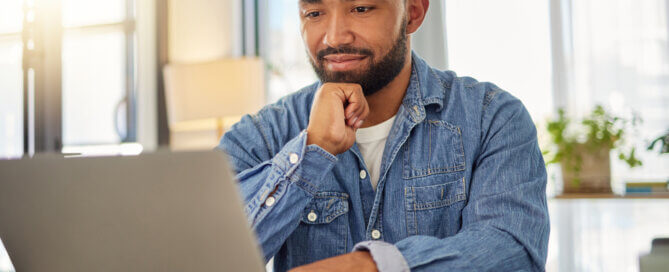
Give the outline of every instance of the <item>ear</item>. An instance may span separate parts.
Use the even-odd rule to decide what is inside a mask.
[[[430,4],[429,0],[407,0],[407,13],[408,19],[407,26],[406,31],[407,29],[407,34],[411,34],[417,31],[422,24],[428,10]]]

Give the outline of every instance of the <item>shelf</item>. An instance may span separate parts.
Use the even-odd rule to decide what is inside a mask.
[[[582,193],[584,194],[566,194],[555,196],[554,199],[669,199],[669,193],[664,193],[642,194],[629,194],[625,195],[609,194],[588,194]]]

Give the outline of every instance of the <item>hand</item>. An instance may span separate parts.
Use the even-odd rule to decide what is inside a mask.
[[[363,251],[356,251],[354,252],[326,259],[292,269],[290,272],[323,271],[329,271],[333,272],[338,271],[349,271],[374,272],[378,271],[374,262],[369,252]]]
[[[369,107],[363,93],[361,86],[357,84],[343,83],[324,83],[317,92],[314,100],[307,129],[307,144],[316,144],[333,155],[337,155],[346,151],[352,147],[355,141],[355,132],[363,123],[369,113]]]

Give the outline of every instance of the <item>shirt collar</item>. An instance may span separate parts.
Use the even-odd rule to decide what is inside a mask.
[[[427,63],[414,52],[412,50],[412,71],[409,84],[403,100],[403,104],[409,111],[412,118],[417,122],[422,121],[425,117],[425,106],[430,105],[437,105],[436,111],[440,111],[443,109],[445,85],[442,81]]]

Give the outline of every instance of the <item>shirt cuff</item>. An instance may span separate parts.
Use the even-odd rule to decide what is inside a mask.
[[[392,244],[381,241],[363,241],[358,243],[354,246],[353,251],[369,251],[373,259],[377,266],[377,270],[380,272],[409,272],[410,269],[404,257],[398,249]]]
[[[317,193],[323,182],[325,177],[332,169],[339,159],[317,145],[306,145],[307,139],[307,135],[306,130],[300,133],[297,137],[287,143],[277,155],[273,159],[272,163],[280,169],[284,174],[286,179],[294,183],[312,195]]]

